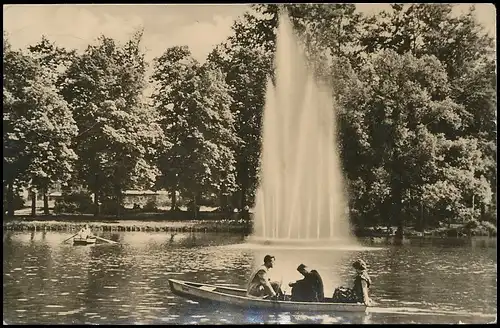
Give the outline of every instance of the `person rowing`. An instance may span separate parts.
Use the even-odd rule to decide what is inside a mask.
[[[78,237],[81,239],[88,239],[91,235],[91,231],[88,225],[89,224],[85,224],[82,228],[78,233]]]

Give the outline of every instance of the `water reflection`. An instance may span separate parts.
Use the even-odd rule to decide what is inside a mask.
[[[228,247],[243,240],[242,236],[201,233],[179,233],[173,236],[169,233],[124,232],[120,233],[104,233],[101,237],[118,240],[121,244],[100,244],[91,246],[75,247],[68,243],[61,243],[72,234],[53,232],[20,233],[6,232],[4,236],[4,320],[8,323],[68,324],[74,323],[111,324],[149,323],[162,324],[245,323],[455,323],[459,321],[467,323],[490,322],[496,313],[496,249],[417,247],[390,247],[379,251],[291,250],[281,249],[270,252],[276,256],[275,274],[284,284],[299,278],[295,268],[301,261],[317,269],[322,275],[325,282],[325,294],[330,296],[337,285],[347,283],[352,279],[351,259],[361,255],[369,264],[373,283],[372,295],[381,306],[365,314],[270,313],[202,304],[175,296],[169,291],[168,278],[174,278],[233,286],[244,286],[253,267],[261,262],[264,255],[271,250]]]

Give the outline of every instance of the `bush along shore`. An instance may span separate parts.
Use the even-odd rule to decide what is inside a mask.
[[[83,215],[53,215],[34,217],[26,217],[22,216],[7,218],[3,218],[3,230],[20,231],[73,231],[81,228],[83,224],[88,224],[93,230],[104,231],[117,231],[172,232],[187,232],[191,231],[208,232],[224,232],[249,233],[252,228],[251,220],[247,220],[234,215],[228,216],[200,215],[199,219],[195,220],[189,219],[179,219],[178,216],[172,216],[167,213],[151,213],[148,215],[143,213],[139,216],[135,215],[128,215],[120,218],[103,216],[98,217]]]

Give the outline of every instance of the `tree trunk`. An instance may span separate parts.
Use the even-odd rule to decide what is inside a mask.
[[[246,198],[247,190],[247,186],[245,185],[243,185],[241,191],[240,198],[240,209],[245,207],[247,202]]]
[[[29,193],[31,193],[31,216],[35,217],[36,215],[36,207],[37,195],[36,190],[33,190]]]
[[[403,188],[401,166],[399,162],[399,153],[395,149],[392,165],[391,193],[391,203],[392,207],[391,211],[392,217],[392,221],[397,227],[395,238],[396,243],[398,244],[402,242],[403,236],[404,218],[402,214],[402,200]]]
[[[99,194],[99,186],[98,188],[99,182],[99,178],[97,174],[95,176],[94,196],[94,215],[95,217],[99,216],[100,212],[100,208],[99,203],[100,199]]]
[[[392,127],[390,144],[392,153],[391,160],[391,169],[392,173],[391,184],[392,218],[397,225],[397,229],[395,239],[396,244],[401,244],[403,240],[403,233],[404,219],[402,215],[402,192],[404,191],[403,180],[405,172],[404,171],[403,161],[401,159],[400,152],[396,140],[400,139],[399,125],[401,120],[400,117],[401,113],[399,108],[393,110],[391,117],[394,123]]]
[[[198,203],[198,193],[194,193],[193,198],[193,203],[194,219],[197,220],[198,218],[198,209],[197,211]]]
[[[94,192],[94,215],[95,217],[99,216],[100,212],[99,199],[99,194],[96,190],[96,192]]]
[[[177,191],[174,187],[171,193],[171,211],[173,211],[177,210],[177,199],[176,195]]]
[[[122,205],[122,187],[118,185],[115,185],[114,190],[115,197],[114,198],[115,202],[116,210],[115,214],[118,219],[121,216],[122,212],[121,203]]]
[[[421,205],[420,203],[421,211],[421,231],[424,235],[425,233],[425,224],[424,207],[422,199],[421,201]]]
[[[472,215],[471,219],[474,220],[475,218],[475,212],[474,214],[475,208],[475,196],[473,193],[472,198],[472,211],[471,215]]]
[[[403,238],[404,216],[403,218],[402,211],[401,189],[400,183],[396,183],[396,184],[393,188],[392,202],[393,210],[392,209],[393,215],[392,215],[395,225],[396,223],[397,228],[395,236],[396,241],[398,244],[402,242]]]
[[[14,192],[13,183],[11,180],[9,183],[8,181],[7,192],[7,214],[9,217],[13,217],[15,212],[14,207]]]
[[[240,169],[239,171],[238,169],[238,178],[240,189],[240,194],[239,207],[240,209],[245,207],[247,202],[246,196],[248,188],[249,183],[248,180],[248,167],[249,163],[245,161],[241,164]]]
[[[221,191],[219,191],[218,196],[218,210],[219,212],[223,212],[225,207],[224,202],[224,196]]]
[[[219,193],[219,208],[221,212],[225,212],[228,210],[229,196],[230,195],[225,195],[222,191],[220,192]]]
[[[116,196],[116,204],[117,208],[116,209],[116,217],[119,218],[121,214],[121,192],[118,192]]]
[[[48,192],[48,188],[44,188],[43,192],[43,196],[44,212],[45,215],[49,215],[50,214],[49,209],[49,201]]]

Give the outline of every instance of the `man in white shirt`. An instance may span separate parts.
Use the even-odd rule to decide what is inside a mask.
[[[275,257],[267,254],[264,258],[264,264],[259,267],[251,276],[249,284],[247,290],[247,296],[253,296],[262,298],[275,297],[282,294],[279,282],[271,282],[268,276],[269,269],[273,268]]]

